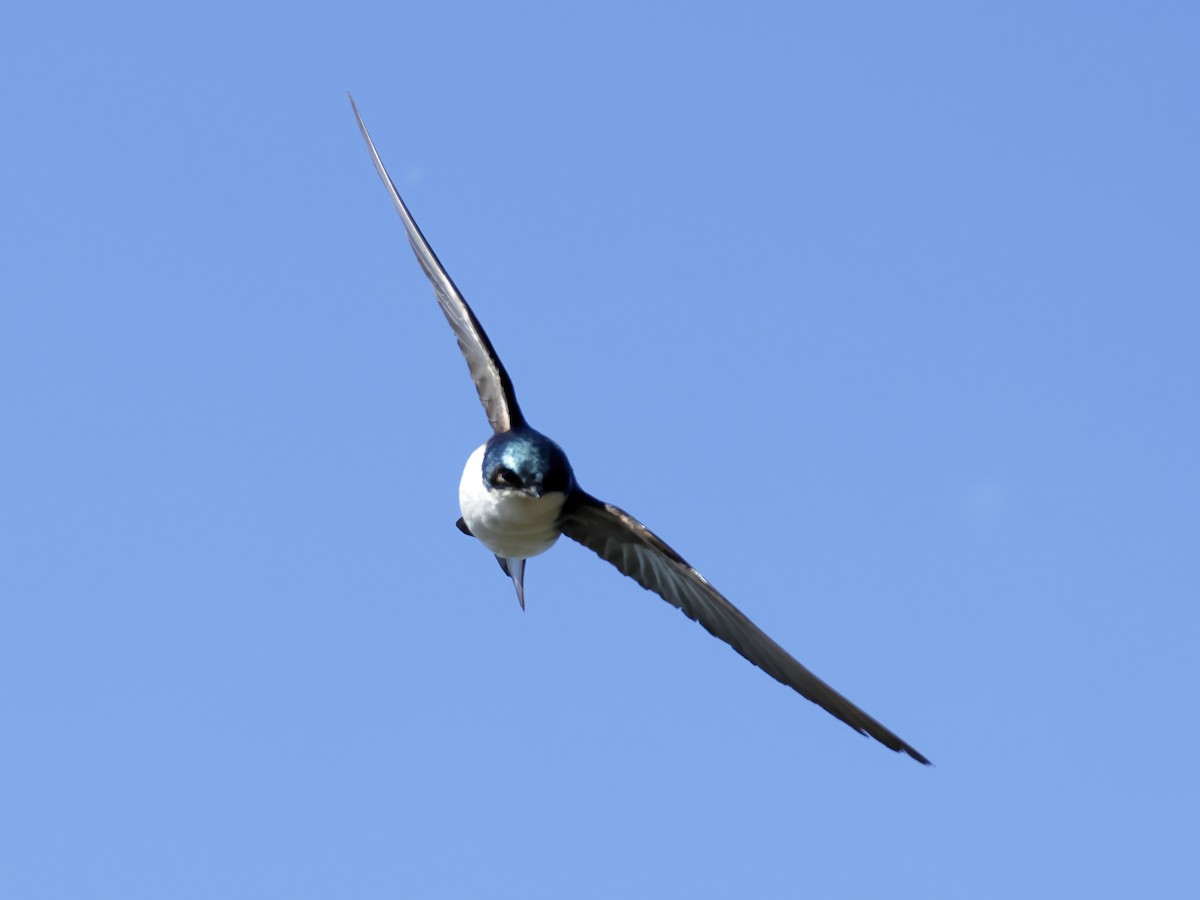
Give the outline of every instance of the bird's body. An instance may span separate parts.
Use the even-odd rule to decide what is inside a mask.
[[[561,533],[558,523],[567,494],[560,490],[547,491],[536,496],[516,488],[498,489],[484,480],[484,460],[489,444],[485,443],[470,455],[464,469],[459,488],[460,511],[470,534],[478,539],[496,556],[503,559],[527,559],[541,554],[554,545]],[[519,447],[507,448],[510,454],[524,450]]]
[[[646,588],[656,593],[757,666],[858,731],[927,765],[928,759],[813,674],[757,627],[665,542],[628,513],[585,492],[579,486],[565,454],[557,444],[525,423],[511,380],[477,318],[430,247],[391,180],[355,106],[357,121],[378,173],[402,219],[413,251],[433,286],[438,303],[455,334],[494,434],[469,456],[459,485],[460,530],[482,542],[496,557],[506,575],[510,576],[523,609],[525,560],[548,550],[563,534],[585,546]]]

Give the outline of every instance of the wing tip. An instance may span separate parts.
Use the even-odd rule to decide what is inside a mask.
[[[933,767],[934,763],[913,747],[885,728],[880,725],[881,733],[877,733],[871,730],[868,725],[852,722],[826,708],[831,713],[861,735],[868,738],[897,753],[906,755],[924,766]],[[879,725],[872,720],[871,725]]]
[[[903,752],[922,765],[932,768],[934,763],[914,748],[904,743],[898,750],[898,752]]]
[[[886,740],[863,730],[864,735],[873,739],[895,752],[906,755],[924,766],[933,767],[933,763],[915,748],[893,735],[887,735],[891,740]]]

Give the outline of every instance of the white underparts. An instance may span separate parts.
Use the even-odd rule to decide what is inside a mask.
[[[495,554],[507,559],[524,559],[543,553],[555,543],[560,533],[556,524],[566,496],[563,492],[549,492],[538,498],[510,488],[490,488],[484,483],[482,467],[486,443],[472,453],[465,466],[459,488],[460,509],[464,520],[473,535]]]

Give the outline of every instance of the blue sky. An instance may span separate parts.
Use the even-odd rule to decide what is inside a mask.
[[[0,330],[0,896],[26,898],[962,896],[1195,897],[1198,715],[1200,220],[1200,16],[1190,4],[595,4],[115,4],[14,6],[0,23],[4,277]],[[566,541],[529,564],[526,614],[488,553],[454,530],[461,464],[489,432],[463,363],[371,166],[344,95],[353,92],[401,191],[506,360],[528,418],[566,447],[583,487],[639,515],[797,657],[935,761],[928,770],[863,738],[779,685],[583,549]]]

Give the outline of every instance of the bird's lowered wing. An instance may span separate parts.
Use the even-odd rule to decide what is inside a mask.
[[[758,667],[863,734],[867,734],[894,751],[902,752],[929,766],[927,758],[814,675],[761,630],[653,532],[623,510],[576,490],[567,501],[560,522],[562,533],[590,549],[645,588],[655,592]]]
[[[524,424],[511,381],[480,323],[429,245],[393,183],[376,149],[366,126],[351,96],[350,101],[361,132],[369,150],[376,169],[402,220],[410,243],[419,263],[432,284],[439,304],[455,334],[488,419],[495,432],[502,433]]]

